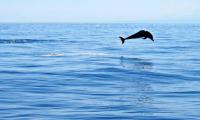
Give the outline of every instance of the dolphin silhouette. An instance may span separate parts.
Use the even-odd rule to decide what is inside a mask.
[[[153,41],[154,41],[153,36],[150,32],[143,30],[140,31],[126,38],[124,38],[120,36],[119,38],[121,39],[123,45],[125,41],[125,40],[130,39],[134,39],[141,38],[145,39],[148,38],[152,40]]]

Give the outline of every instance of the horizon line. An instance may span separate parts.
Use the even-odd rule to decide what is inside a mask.
[[[125,21],[29,21],[31,22],[27,21],[16,21],[18,22],[10,21],[0,21],[0,24],[8,23],[12,24],[12,23],[16,24],[14,23],[28,23],[26,24],[31,23],[73,23],[71,24],[76,23],[86,23],[84,24],[91,23],[200,23],[200,20],[134,20],[130,21],[132,20],[129,20]]]

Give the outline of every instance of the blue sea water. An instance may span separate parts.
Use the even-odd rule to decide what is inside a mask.
[[[123,24],[58,24],[54,23],[48,24],[2,24],[0,26],[0,119],[3,120],[69,120],[109,120],[107,119],[119,120],[200,120],[200,24],[191,24],[187,23],[183,24],[160,24],[141,23]],[[127,41],[122,46],[119,36],[125,37],[142,29],[150,30],[154,36],[155,42],[148,40],[139,39]]]

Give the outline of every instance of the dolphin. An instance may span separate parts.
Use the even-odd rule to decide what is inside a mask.
[[[150,32],[144,30],[140,30],[140,31],[126,38],[124,38],[120,36],[119,38],[121,39],[123,45],[125,41],[125,40],[130,39],[134,39],[141,38],[145,39],[148,38],[152,40],[153,41],[154,41],[153,36]]]

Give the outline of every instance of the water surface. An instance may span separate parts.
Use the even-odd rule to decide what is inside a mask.
[[[118,120],[143,120],[156,119],[177,120],[181,119],[196,120],[200,119],[200,47],[200,24],[0,24],[0,119],[14,119],[18,120],[37,119],[44,119],[49,120],[54,119],[97,120],[115,119]],[[118,35],[125,37],[142,29],[150,30],[154,36],[155,42],[140,39],[127,41],[122,46]]]

